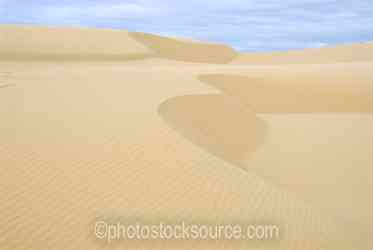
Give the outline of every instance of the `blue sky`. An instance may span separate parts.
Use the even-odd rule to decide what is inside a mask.
[[[266,51],[295,49],[325,46],[343,43],[373,41],[373,0],[263,0],[259,1],[247,0],[190,0],[186,1],[176,0],[101,0],[0,0],[0,23],[27,24],[33,24],[55,26],[75,26],[109,28],[121,28],[133,31],[141,31],[170,36],[189,37],[195,39],[227,43],[241,51]]]

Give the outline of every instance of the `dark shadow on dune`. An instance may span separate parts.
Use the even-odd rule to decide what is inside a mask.
[[[238,54],[235,50],[229,47],[222,44],[212,44],[189,41],[183,41],[179,39],[175,39],[156,35],[138,32],[130,32],[129,34],[131,38],[145,46],[155,52],[158,57],[181,61],[203,63],[210,63],[223,64],[231,62]]]
[[[245,170],[244,160],[263,143],[267,131],[265,122],[258,117],[246,107],[235,101],[235,99],[224,95],[191,95],[171,98],[160,104],[158,111],[159,113],[169,125],[190,141],[200,146],[209,152]]]
[[[241,168],[246,169],[245,163],[249,155],[257,149],[264,141],[267,131],[266,123],[257,117],[256,113],[306,113],[373,112],[373,95],[367,91],[363,91],[355,86],[345,82],[343,84],[330,86],[322,79],[314,84],[307,84],[314,82],[308,78],[306,84],[299,84],[295,81],[287,82],[283,78],[279,79],[270,76],[264,79],[252,78],[244,76],[213,74],[199,76],[200,80],[220,90],[223,94],[217,95],[195,95],[175,97],[163,102],[159,107],[159,113],[169,125],[186,138],[207,151]]]
[[[254,112],[259,113],[326,113],[331,112],[335,113],[342,112],[363,112],[368,113],[373,112],[373,93],[367,93],[352,84],[347,86],[345,85],[329,87],[326,81],[306,85],[293,83],[292,85],[282,79],[271,78],[267,79],[249,78],[251,77],[232,75],[201,75],[198,79],[218,89],[233,98],[237,98],[237,100],[250,106]]]

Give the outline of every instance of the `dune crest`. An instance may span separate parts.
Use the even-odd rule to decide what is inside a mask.
[[[244,163],[247,156],[258,148],[263,143],[266,133],[266,127],[265,123],[246,107],[237,102],[232,98],[226,95],[192,95],[188,96],[181,96],[172,98],[167,100],[161,104],[158,109],[160,115],[177,131],[186,138],[205,149],[209,152],[243,169],[247,169]]]
[[[82,60],[87,61],[121,61],[146,58],[151,56],[151,51],[131,38],[127,31],[120,30],[76,28],[54,28],[8,25],[0,25],[0,60],[12,61],[16,61],[20,60],[25,61],[41,60],[70,61]]]
[[[238,53],[231,48],[225,45],[221,44],[202,43],[194,41],[187,41],[184,39],[176,39],[163,37],[156,35],[137,32],[130,32],[130,36],[138,42],[143,44],[151,49],[155,52],[158,57],[176,60],[192,62],[207,63],[212,63],[221,64],[228,63],[234,59]]]

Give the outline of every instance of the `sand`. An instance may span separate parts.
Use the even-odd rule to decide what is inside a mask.
[[[1,25],[0,50],[1,60],[20,60],[24,61],[45,60],[49,61],[52,60],[58,61],[65,60],[100,60],[116,60],[141,59],[151,56],[151,51],[146,47],[130,38],[129,32],[121,30],[98,30],[83,28],[56,28],[37,27],[6,25]]]
[[[244,56],[224,45],[198,43],[122,31],[67,28],[0,26],[0,167],[0,243],[1,249],[238,249],[327,249],[369,249],[372,245],[373,224],[371,191],[373,187],[372,175],[373,117],[373,62],[359,57],[350,57],[352,50],[360,51],[361,45],[322,49],[319,53],[300,52],[303,59],[280,62],[278,55],[266,55],[268,66],[260,60],[234,63]],[[94,237],[93,228],[97,218],[140,218],[152,220],[219,222],[223,223],[263,221],[281,225],[282,240],[271,242],[230,241],[216,242],[174,242],[162,241],[103,243]],[[324,61],[323,54],[333,53],[348,60]]]
[[[219,44],[205,44],[200,42],[194,41],[188,41],[184,39],[167,38],[155,35],[137,32],[131,32],[130,35],[131,37],[140,43],[145,45],[157,53],[157,57],[162,58],[174,60],[186,61],[191,62],[211,63],[220,64],[227,63],[233,60],[236,55],[238,55],[236,51],[229,47],[225,45]]]
[[[239,56],[232,61],[233,64],[331,64],[345,62],[369,62],[373,61],[373,56],[372,52],[373,48],[373,42],[368,43],[339,45],[334,47],[328,47],[314,48],[296,51],[291,51],[267,53],[245,53]]]

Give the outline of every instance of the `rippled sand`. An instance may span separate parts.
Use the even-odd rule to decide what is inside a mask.
[[[373,62],[371,58],[355,56],[365,45],[321,49],[318,53],[300,52],[302,59],[281,54],[265,55],[267,64],[253,58],[245,62],[251,55],[240,55],[225,45],[207,44],[115,30],[64,29],[0,26],[1,41],[0,52],[0,167],[0,243],[1,249],[291,249],[368,249],[372,246],[373,202],[371,198],[373,166]],[[247,223],[255,221],[274,223],[281,227],[281,240],[270,242],[227,241],[219,242],[123,242],[107,245],[96,239],[93,232],[94,222],[101,217],[178,221],[198,221],[214,223]]]

